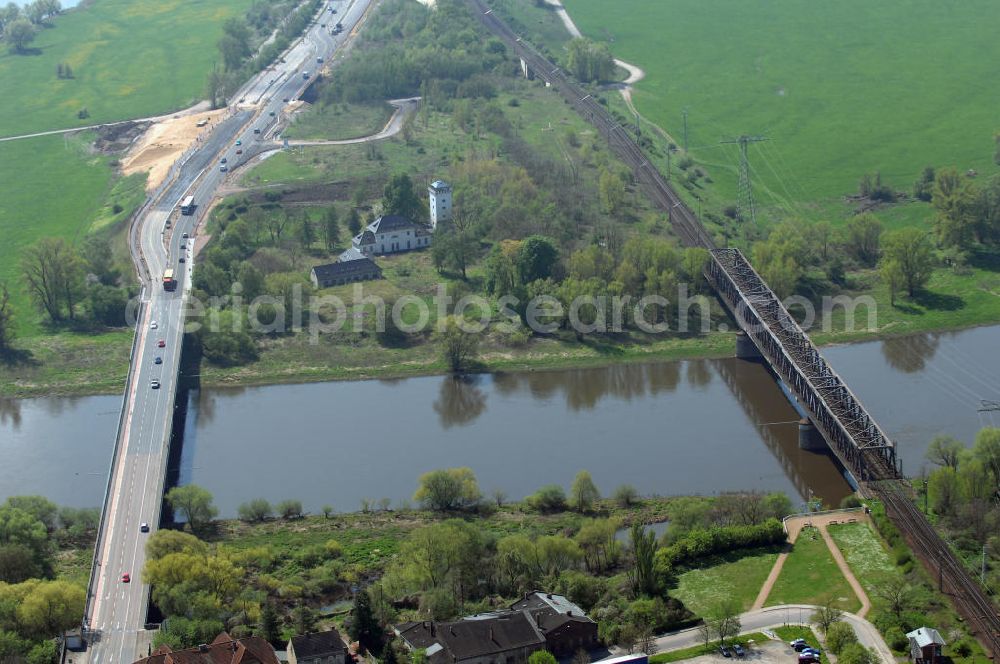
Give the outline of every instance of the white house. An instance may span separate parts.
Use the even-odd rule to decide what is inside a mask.
[[[431,243],[431,231],[425,226],[398,215],[383,215],[370,224],[358,235],[353,238],[352,247],[366,256],[388,254],[429,247]]]
[[[436,180],[428,188],[429,198],[431,230],[434,230],[439,222],[450,220],[452,211],[452,190],[450,185],[440,180]]]

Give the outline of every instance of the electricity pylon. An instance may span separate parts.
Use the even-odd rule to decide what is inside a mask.
[[[721,140],[721,144],[738,144],[740,149],[739,179],[737,207],[738,214],[741,219],[749,219],[756,224],[755,210],[749,169],[748,144],[769,140],[765,137],[742,135],[735,139]]]

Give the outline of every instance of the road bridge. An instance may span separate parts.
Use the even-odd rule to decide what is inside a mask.
[[[541,80],[555,91],[606,138],[609,146],[632,170],[636,180],[653,202],[668,214],[673,229],[683,245],[708,249],[711,257],[705,275],[743,331],[750,337],[770,366],[785,383],[846,469],[859,481],[862,493],[882,500],[891,519],[898,526],[929,571],[938,576],[941,589],[950,593],[956,607],[977,637],[994,656],[1000,655],[1000,617],[994,604],[912,501],[909,486],[901,476],[893,443],[845,383],[828,364],[792,316],[738,249],[720,249],[695,214],[688,208],[626,130],[609,113],[587,89],[535,49],[505,23],[484,0],[467,0],[467,4],[485,27],[502,39],[520,60],[523,72]]]
[[[89,651],[74,659],[103,664],[127,664],[147,653],[151,635],[145,630],[150,589],[143,579],[146,539],[159,526],[185,323],[185,310],[191,285],[194,238],[218,190],[232,170],[257,158],[264,138],[280,124],[289,100],[299,97],[314,78],[303,75],[331,57],[350,38],[367,13],[372,0],[333,0],[345,32],[335,35],[322,24],[329,20],[326,3],[303,35],[275,65],[260,73],[244,90],[224,118],[172,167],[168,179],[152,193],[135,216],[129,232],[130,249],[143,289],[126,388],[92,568],[83,627]],[[194,214],[181,216],[175,212],[180,201],[190,194],[198,206]],[[177,290],[165,291],[160,281],[166,269],[175,269]]]

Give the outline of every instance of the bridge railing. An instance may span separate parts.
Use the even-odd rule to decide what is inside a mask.
[[[812,343],[771,290],[738,249],[713,250],[707,277],[737,319],[740,325],[786,383],[837,454],[859,480],[896,476],[895,447],[843,381],[829,366]]]
[[[136,352],[139,336],[139,327],[142,323],[145,306],[140,296],[139,306],[129,359],[129,364],[113,452],[110,464],[107,483],[103,502],[100,522],[93,555],[84,616],[84,630],[89,632],[91,615],[98,577],[97,569],[100,565],[101,550],[104,544],[104,536],[116,466],[123,437],[123,429],[126,418],[132,387],[134,368],[133,360]]]

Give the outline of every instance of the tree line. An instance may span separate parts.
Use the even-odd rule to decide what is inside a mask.
[[[8,498],[0,507],[0,658],[21,656],[30,664],[54,664],[57,659],[56,639],[63,631],[77,626],[83,614],[86,595],[85,589],[77,583],[54,578],[56,557],[62,544],[80,547],[92,546],[100,516],[98,510],[60,507],[41,496],[17,496]]]
[[[48,19],[59,14],[63,10],[59,0],[36,0],[22,7],[12,1],[0,9],[0,38],[9,44],[10,50],[16,53],[26,52],[29,44],[35,39],[39,27],[46,23]]]
[[[946,266],[956,270],[963,270],[976,253],[995,251],[1000,244],[1000,176],[995,176],[979,186],[953,169],[936,170],[928,166],[914,185],[914,197],[929,202],[934,212],[930,232],[915,226],[886,232],[876,216],[866,212],[852,217],[842,229],[834,230],[827,222],[809,223],[793,218],[775,226],[765,240],[755,243],[752,252],[754,264],[779,298],[798,293],[811,297],[826,289],[845,286],[850,269],[876,269],[893,302],[899,293],[913,298],[925,287],[936,267]],[[860,189],[869,196],[885,196],[877,193],[887,189],[878,177],[863,179]]]

